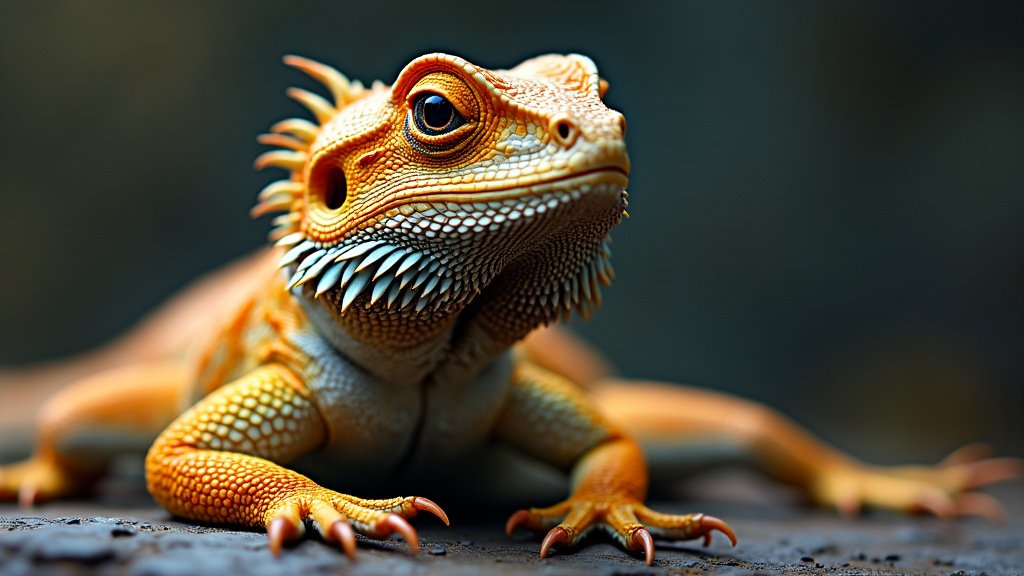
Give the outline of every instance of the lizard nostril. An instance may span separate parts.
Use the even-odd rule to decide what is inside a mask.
[[[576,125],[571,119],[564,115],[558,115],[550,121],[550,131],[557,141],[564,147],[570,147],[575,141],[578,136],[579,131]]]
[[[564,140],[568,139],[571,133],[571,129],[567,122],[562,121],[558,123],[557,129],[559,137]]]

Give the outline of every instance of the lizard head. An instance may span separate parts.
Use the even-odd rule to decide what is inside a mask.
[[[490,71],[451,55],[430,54],[409,62],[390,88],[378,82],[366,88],[327,66],[302,58],[286,57],[284,61],[325,84],[334,102],[297,88],[288,93],[311,110],[318,123],[293,118],[277,123],[260,142],[281,147],[259,156],[256,167],[276,166],[290,170],[290,178],[271,183],[261,194],[253,215],[280,210],[271,237],[282,249],[281,264],[291,276],[287,286],[294,293],[322,300],[341,318],[356,311],[395,316],[452,313],[490,290],[493,299],[536,325],[579,310],[586,315],[599,300],[598,284],[609,284],[612,274],[606,236],[624,212],[629,164],[623,139],[625,118],[602,102],[606,85],[587,57],[547,55],[528,60],[509,70]]]

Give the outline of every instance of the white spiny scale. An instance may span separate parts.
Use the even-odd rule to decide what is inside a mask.
[[[387,276],[373,282],[373,287],[371,293],[369,304],[372,305],[376,303],[385,293],[387,289],[394,279],[394,276]]]
[[[558,307],[560,303],[560,291],[556,289],[550,292],[553,307]]]
[[[451,277],[445,277],[440,283],[440,291],[447,295],[448,292],[452,285],[453,281]]]
[[[415,269],[409,269],[402,274],[399,278],[399,284],[400,288],[405,289],[408,284],[416,277],[419,271]],[[397,272],[395,276],[398,276]]]
[[[335,286],[338,282],[341,276],[341,274],[347,263],[345,261],[340,263],[336,263],[324,273],[317,285],[314,296],[314,299]]]
[[[340,247],[338,252],[335,256],[335,261],[340,262],[346,260],[348,253],[357,249],[362,244],[352,244],[354,245]]]
[[[440,277],[436,275],[431,275],[430,280],[428,281],[421,294],[421,297],[426,297],[438,284],[440,280]]]
[[[344,270],[341,280],[340,279],[339,289],[345,289],[353,277],[355,273],[355,268],[359,261],[349,261],[347,262],[342,262],[347,264],[347,266]]]
[[[365,254],[369,251],[384,243],[381,241],[374,240],[363,243],[361,243],[347,250],[336,257],[336,261],[348,260]]]
[[[571,287],[572,299],[573,303],[578,305],[580,302],[579,284],[579,280],[577,276],[573,276],[570,281]]]
[[[404,290],[401,302],[399,308],[402,309],[406,308],[412,301],[416,296],[415,291],[411,289],[407,290]]]
[[[424,283],[431,273],[428,268],[419,272],[415,280],[410,288],[412,290],[416,289]]]
[[[341,308],[341,312],[344,313],[352,303],[363,291],[371,279],[372,273],[369,271],[363,271],[352,278],[344,294]]]
[[[308,240],[307,240],[290,249],[282,258],[278,264],[280,268],[287,266],[297,260],[301,256],[311,249],[315,248],[315,244]]]
[[[360,264],[356,272],[361,271],[385,256],[396,250],[396,247],[389,245],[385,245],[376,249],[367,256]]]
[[[325,249],[320,249],[315,251],[309,255],[305,257],[299,265],[297,269],[300,271],[304,270],[320,260],[328,251]]]
[[[332,258],[337,249],[333,248],[327,251],[318,261],[307,269],[303,278],[299,283],[300,286],[310,281],[319,276],[325,267],[332,262]]]
[[[583,265],[579,274],[579,279],[578,281],[581,287],[585,300],[590,301],[592,296],[590,275],[588,265]]]
[[[422,252],[411,252],[399,266],[395,274],[397,276],[402,274],[408,270],[420,260],[424,256]]]
[[[430,299],[420,297],[417,301],[415,308],[416,312],[420,312],[427,306],[430,301]]]
[[[304,274],[304,270],[297,270],[290,278],[287,284],[287,289],[290,290],[295,287],[302,278]]]
[[[388,309],[391,309],[398,297],[402,292],[401,288],[396,280],[392,285],[389,291],[386,304]]]
[[[384,260],[378,268],[374,276],[374,281],[387,271],[399,261],[406,257],[407,253],[402,249],[397,249]],[[397,271],[396,273],[393,275],[397,275]]]
[[[294,232],[289,234],[288,234],[276,241],[274,245],[276,247],[291,247],[306,239],[304,232]]]

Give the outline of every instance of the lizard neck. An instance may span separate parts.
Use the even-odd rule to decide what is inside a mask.
[[[421,382],[432,372],[446,355],[455,323],[453,318],[437,313],[424,312],[426,319],[408,315],[388,314],[362,309],[350,310],[346,316],[339,316],[331,303],[323,299],[314,299],[299,293],[295,298],[306,313],[317,333],[353,363],[382,382],[400,385]]]

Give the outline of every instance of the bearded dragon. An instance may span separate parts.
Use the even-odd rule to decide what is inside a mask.
[[[98,477],[108,454],[138,441],[151,444],[145,462],[148,491],[172,513],[191,520],[265,528],[273,553],[303,534],[306,519],[351,557],[358,532],[375,539],[400,534],[415,553],[419,540],[408,520],[424,510],[449,523],[441,507],[423,495],[370,500],[334,490],[396,477],[424,478],[497,441],[569,474],[572,493],[549,507],[521,509],[508,518],[508,533],[521,526],[544,533],[539,556],[556,547],[573,547],[588,530],[599,528],[652,563],[654,538],[709,540],[719,530],[735,545],[737,537],[725,521],[703,514],[666,515],[644,506],[649,477],[644,455],[663,456],[696,445],[729,445],[746,453],[772,475],[803,487],[815,500],[852,514],[863,504],[903,510],[922,509],[943,517],[969,513],[999,515],[999,505],[973,488],[1020,474],[1020,461],[987,457],[969,448],[938,467],[880,468],[869,466],[824,445],[770,409],[724,395],[671,385],[613,379],[598,356],[562,332],[538,329],[574,314],[590,315],[613,277],[608,235],[625,213],[630,166],[624,139],[626,119],[602,102],[608,86],[590,59],[579,55],[534,57],[509,70],[488,70],[453,55],[431,54],[410,61],[391,86],[353,82],[331,67],[291,55],[284,62],[327,86],[331,99],[297,88],[287,93],[310,110],[316,122],[293,117],[277,123],[259,141],[275,148],[256,159],[256,168],[281,167],[288,175],[263,189],[253,216],[277,212],[270,235],[274,247],[214,278],[214,289],[195,296],[189,321],[163,322],[152,341],[182,342],[181,327],[190,326],[188,345],[162,351],[158,358],[92,375],[60,392],[42,411],[35,454],[24,462],[0,468],[0,496],[26,503],[76,493]],[[287,465],[311,454],[332,466],[338,481],[326,487]]]

